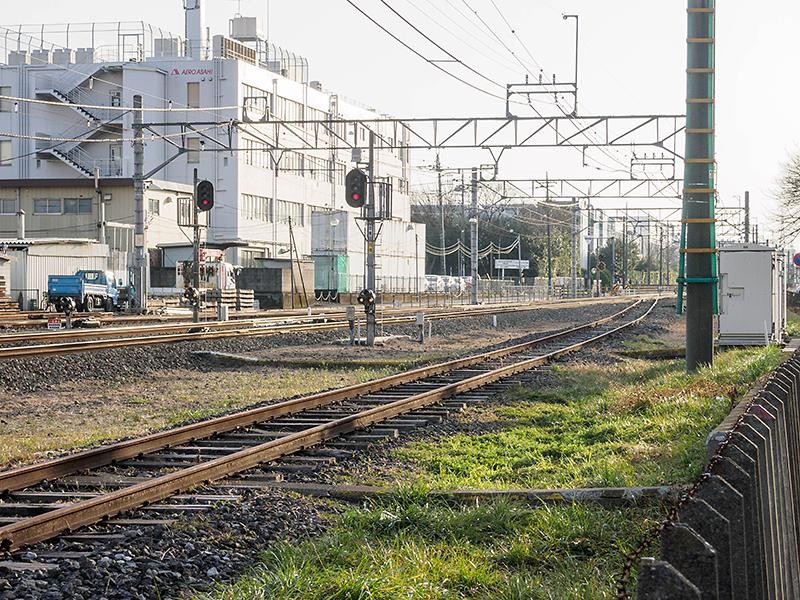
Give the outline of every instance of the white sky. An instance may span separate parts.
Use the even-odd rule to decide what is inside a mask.
[[[555,73],[559,80],[572,80],[574,65],[575,19],[563,20],[561,14],[579,14],[579,108],[581,115],[684,114],[687,0],[390,0],[388,4],[464,64],[500,85],[523,82],[526,68],[535,75],[540,65],[548,77]],[[718,186],[724,205],[734,207],[749,189],[753,214],[761,226],[761,240],[768,236],[769,194],[788,154],[800,150],[800,122],[793,111],[800,83],[793,67],[800,55],[800,3],[795,0],[724,0],[717,9],[716,110]],[[449,77],[396,42],[343,0],[205,0],[207,22],[212,34],[228,33],[228,21],[235,13],[267,19],[270,41],[309,60],[310,80],[320,80],[325,87],[397,117],[503,116],[505,102],[474,90]],[[139,0],[127,3],[104,0],[38,0],[34,2],[4,2],[1,24],[130,21],[145,21],[182,36],[184,27],[182,0]],[[549,151],[507,150],[500,165],[500,177],[624,178],[628,158],[620,151],[611,152],[622,164],[597,150],[590,154],[590,168],[581,168],[581,154],[571,149]],[[417,51],[432,59],[448,58],[392,14],[380,0],[352,0],[359,7]],[[478,87],[504,98],[505,90],[455,64],[439,63]],[[490,156],[442,152],[442,166],[455,168],[490,162]],[[418,152],[417,161],[428,158]]]

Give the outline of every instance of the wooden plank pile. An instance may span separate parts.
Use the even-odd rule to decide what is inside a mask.
[[[20,308],[18,302],[14,301],[9,297],[5,279],[6,277],[0,276],[0,313],[19,312]]]

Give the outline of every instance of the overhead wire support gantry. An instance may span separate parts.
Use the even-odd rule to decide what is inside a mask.
[[[268,124],[279,129],[285,128],[292,132],[301,127],[310,132],[315,139],[319,139],[321,133],[336,138],[341,144],[340,148],[354,148],[364,144],[346,135],[337,135],[332,124],[357,125],[375,133],[379,148],[404,148],[409,150],[538,148],[615,146],[620,147],[653,146],[663,149],[678,158],[682,158],[677,150],[678,136],[684,130],[685,115],[611,115],[576,117],[556,116],[408,118],[378,117],[373,119],[319,120],[237,120],[236,125],[258,126]],[[281,149],[292,151],[316,149],[307,141],[281,143]],[[378,132],[378,124],[393,132],[391,137]],[[408,141],[402,141],[401,131],[408,132]]]

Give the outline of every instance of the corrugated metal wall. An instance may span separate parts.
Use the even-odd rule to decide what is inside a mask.
[[[18,250],[8,249],[5,253],[19,259],[11,262],[9,290],[11,297],[15,300],[22,294],[23,304],[21,308],[26,311],[32,308],[32,301],[38,306],[47,287],[48,275],[58,275],[71,274],[80,269],[95,269],[104,270],[108,269],[108,246],[103,244],[47,243],[32,245],[25,249]]]

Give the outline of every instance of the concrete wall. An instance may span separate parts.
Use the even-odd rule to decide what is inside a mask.
[[[800,388],[800,358],[795,354],[772,374],[763,389],[751,391],[709,437],[707,443],[707,469],[700,483],[681,500],[677,517],[669,520],[660,534],[660,559],[643,558],[638,567],[636,600],[700,599],[723,598],[775,600],[800,597],[800,571],[797,521],[800,497],[797,493],[800,482],[800,416],[798,392]]]

